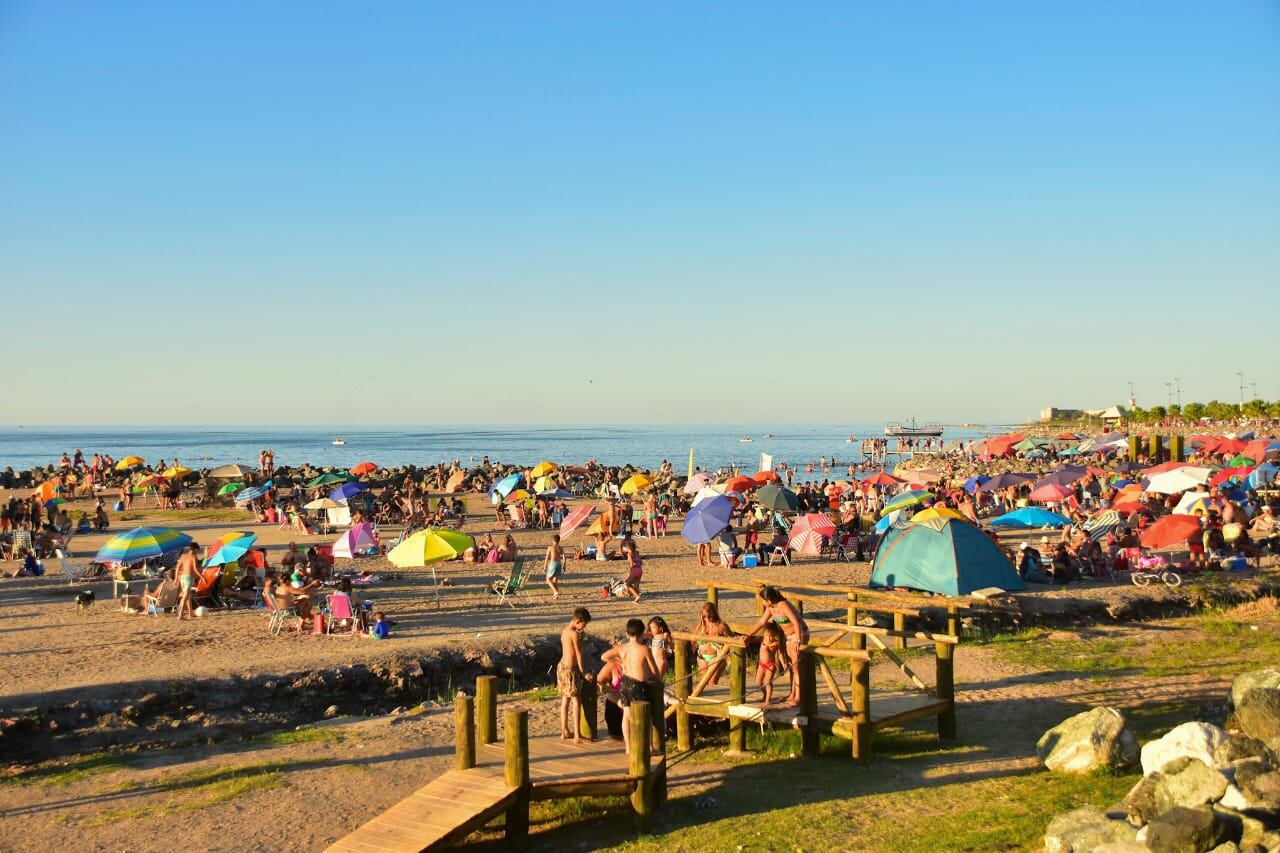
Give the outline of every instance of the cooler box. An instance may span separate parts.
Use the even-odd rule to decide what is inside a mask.
[[[757,567],[759,562],[756,554],[748,554],[742,558],[741,564],[743,568],[753,568]]]

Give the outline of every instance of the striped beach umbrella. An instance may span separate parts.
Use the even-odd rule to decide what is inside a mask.
[[[206,566],[221,565],[239,560],[251,549],[256,539],[256,534],[249,532],[230,532],[221,535],[205,548]]]
[[[179,531],[167,528],[151,527],[140,527],[113,537],[100,549],[94,561],[99,563],[132,564],[179,550],[191,542],[191,537]]]
[[[576,508],[561,522],[560,529],[560,534],[562,539],[567,537],[578,529],[591,515],[596,509],[595,505],[591,504],[585,504]]]
[[[1103,538],[1110,532],[1124,525],[1124,521],[1119,512],[1113,509],[1108,509],[1089,519],[1083,524],[1083,528],[1088,534],[1092,540],[1099,540]]]

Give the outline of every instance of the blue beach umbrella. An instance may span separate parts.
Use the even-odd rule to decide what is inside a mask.
[[[734,510],[732,502],[726,497],[721,496],[702,501],[691,509],[685,518],[682,527],[682,536],[693,545],[709,542],[717,536],[727,527]]]
[[[536,497],[543,499],[561,499],[573,497],[573,493],[565,489],[558,488],[551,490],[537,493]]]
[[[271,482],[269,481],[261,485],[247,488],[235,495],[234,502],[242,502],[254,500],[265,495],[271,487]]]
[[[167,528],[153,527],[140,527],[110,538],[94,558],[97,563],[131,564],[179,550],[191,542],[191,537],[179,531]]]
[[[964,485],[964,490],[971,495],[975,494],[979,487],[991,479],[991,477],[984,475],[978,475],[969,478]]]
[[[1003,515],[991,520],[989,524],[993,527],[1025,527],[1030,528],[1067,526],[1071,524],[1070,519],[1059,514],[1037,507],[1027,507]]]
[[[1275,481],[1280,470],[1280,466],[1270,463],[1266,463],[1259,466],[1252,472],[1248,475],[1247,481],[1250,487],[1256,489],[1263,485],[1267,485]]]
[[[365,490],[367,486],[358,482],[348,482],[339,486],[332,491],[329,496],[332,500],[339,501],[344,501],[348,500],[353,496]]]
[[[508,495],[522,483],[523,479],[523,475],[518,472],[509,475],[500,480],[496,481],[489,490],[488,494],[490,498],[495,504]]]
[[[237,561],[251,549],[256,539],[256,534],[248,532],[236,532],[225,534],[212,544],[217,547],[212,555],[207,558],[206,566],[222,565]]]

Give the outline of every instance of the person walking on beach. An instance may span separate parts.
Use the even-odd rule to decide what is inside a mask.
[[[176,566],[176,577],[180,590],[180,596],[177,611],[177,617],[180,621],[185,618],[194,618],[193,607],[193,592],[198,576],[197,556],[199,552],[199,545],[193,541],[188,545],[188,550],[181,555]]]
[[[581,742],[581,727],[578,722],[582,681],[590,678],[583,665],[581,638],[586,626],[592,620],[587,608],[579,607],[573,611],[571,620],[561,633],[562,655],[556,670],[557,689],[561,700],[560,710],[561,738],[567,740],[571,738],[576,742]]]
[[[551,543],[548,547],[544,559],[544,569],[546,582],[552,593],[552,601],[558,600],[559,594],[559,580],[564,570],[564,558],[559,534],[553,534]]]

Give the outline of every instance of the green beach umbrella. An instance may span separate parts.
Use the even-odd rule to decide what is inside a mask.
[[[894,499],[885,505],[881,512],[882,517],[888,513],[921,503],[924,501],[935,497],[934,493],[921,490],[910,490],[901,493],[893,498]]]
[[[318,476],[307,483],[304,488],[311,489],[329,485],[349,482],[352,478],[348,474],[329,473]]]
[[[1243,455],[1238,455],[1228,463],[1228,467],[1242,467],[1254,465],[1256,461]]]
[[[1052,444],[1051,440],[1047,438],[1035,436],[1026,438],[1014,445],[1014,450],[1025,451],[1035,449],[1044,446]]]
[[[221,496],[239,491],[245,488],[244,483],[233,482],[223,486],[218,490],[217,495]]]

